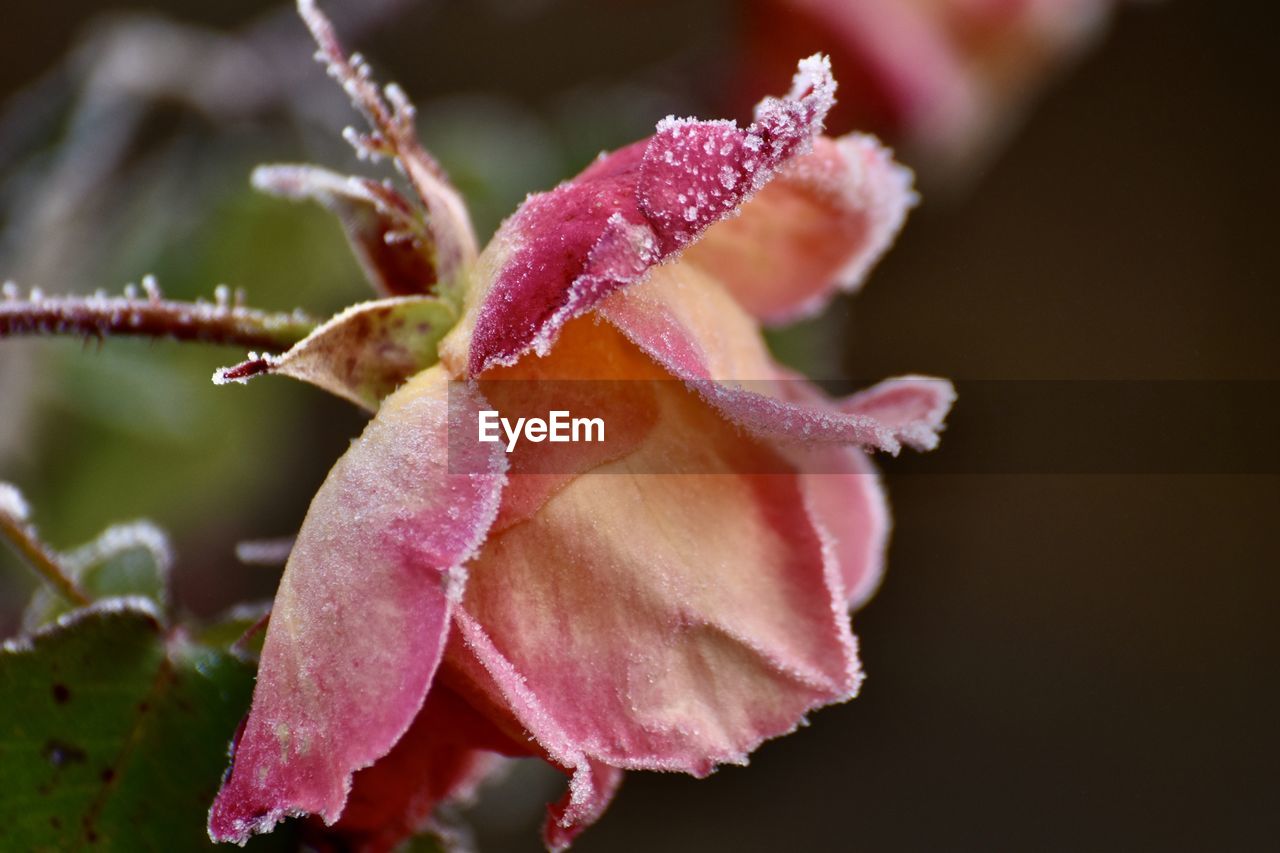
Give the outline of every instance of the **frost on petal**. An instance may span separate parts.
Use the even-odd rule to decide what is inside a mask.
[[[523,676],[496,646],[486,629],[461,607],[453,613],[457,631],[452,635],[446,654],[445,665],[453,676],[464,683],[471,698],[486,708],[492,717],[503,719],[534,738],[529,747],[570,776],[566,794],[549,808],[543,834],[548,850],[557,851],[567,848],[577,836],[604,813],[623,780],[623,770],[594,760],[574,742],[572,733],[562,728],[551,707],[545,705]]]
[[[430,292],[439,278],[434,259],[434,248],[421,216],[400,194],[387,185],[365,178],[347,177],[313,166],[276,165],[257,168],[252,179],[254,187],[270,194],[294,200],[308,199],[318,202],[338,218],[350,244],[371,284],[379,295],[390,296],[424,294]]]
[[[886,380],[848,397],[834,401],[834,408],[845,413],[873,418],[897,431],[905,443],[920,449],[933,449],[938,444],[938,434],[956,398],[954,387],[948,380],[921,376],[908,376]]]
[[[857,448],[827,445],[815,448],[806,454],[803,487],[814,517],[831,536],[835,559],[839,566],[849,607],[854,610],[865,603],[878,588],[883,573],[885,552],[891,522],[886,498],[874,466],[862,451]]]
[[[452,690],[438,682],[433,684],[424,704],[408,731],[388,754],[355,775],[347,806],[334,829],[354,850],[390,850],[407,837],[425,828],[438,804],[467,799],[482,780],[500,766],[502,755],[529,755],[529,747],[512,739]]]
[[[820,398],[800,399],[791,394],[791,380],[781,379],[756,329],[753,320],[718,282],[684,259],[679,263],[656,269],[643,283],[610,297],[597,311],[674,376],[686,382],[729,419],[756,436],[799,443],[825,442],[849,444],[895,454],[905,445],[918,449],[931,449],[954,395],[942,390],[948,383],[928,387],[932,405],[915,411],[872,406],[833,404]]]
[[[745,200],[765,185],[790,159],[806,152],[821,129],[823,119],[832,102],[834,82],[822,57],[802,61],[789,97],[762,101],[755,122],[743,130],[731,122],[668,118],[659,123],[654,136],[601,158],[576,178],[547,193],[533,196],[506,222],[485,254],[459,334],[446,344],[445,359],[453,369],[475,376],[498,364],[512,364],[530,350],[545,354],[566,322],[587,311],[612,292],[641,280],[654,265],[670,258],[700,236],[708,226],[734,213]]]
[[[740,215],[715,224],[684,254],[683,261],[698,266],[716,277],[751,314],[765,322],[784,322],[818,312],[836,289],[855,290],[893,242],[914,202],[911,173],[871,137],[852,135],[835,140],[819,137],[811,153],[792,160],[779,175],[741,208]]]
[[[616,794],[625,776],[623,770],[587,759],[584,765],[585,769],[575,771],[570,781],[569,789],[561,800],[551,807],[543,831],[544,841],[549,851],[566,850],[582,831],[594,823],[601,817]]]
[[[593,763],[621,769],[675,770],[704,776],[722,762],[741,763],[762,740],[791,731],[810,710],[853,696],[860,679],[846,612],[843,583],[829,539],[809,511],[801,480],[769,447],[744,435],[678,382],[661,386],[665,416],[632,453],[575,478],[543,503],[534,521],[494,532],[470,568],[470,582],[456,617],[464,643],[450,644],[448,664],[513,712],[557,764],[594,774]],[[577,782],[586,800],[600,782]]]
[[[489,455],[461,461],[472,474],[449,474],[446,440],[450,401],[442,368],[425,370],[385,401],[377,416],[334,468],[314,499],[281,580],[265,641],[252,708],[235,748],[230,770],[210,813],[209,830],[213,840],[244,842],[253,832],[265,832],[288,815],[318,814],[330,825],[341,816],[353,774],[387,754],[409,727],[422,706],[442,653],[452,607],[465,577],[461,567],[482,542],[496,513],[505,476],[505,461],[495,445],[476,449]]]
[[[279,374],[306,381],[371,411],[376,411],[381,401],[409,378],[438,361],[437,344],[457,319],[452,308],[444,300],[422,296],[407,296],[367,302],[352,306],[322,325],[281,356],[253,355],[241,364],[219,370],[214,377],[215,383],[244,382],[258,375]]]

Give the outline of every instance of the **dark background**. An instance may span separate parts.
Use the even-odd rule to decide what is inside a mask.
[[[727,768],[706,781],[632,773],[606,818],[583,837],[580,850],[1273,850],[1280,825],[1276,612],[1280,599],[1280,480],[1273,474],[929,474],[927,459],[887,478],[896,522],[885,586],[855,620],[868,679],[857,701],[815,714],[808,728],[759,750],[749,768]],[[917,370],[961,379],[1280,380],[1277,350],[1277,83],[1272,3],[1172,1],[1124,8],[1102,44],[1048,90],[990,171],[964,189],[929,195],[863,293],[834,307],[848,344],[837,372],[867,378]],[[538,3],[503,12],[503,3],[423,3],[358,45],[423,102],[464,89],[504,93],[541,120],[608,102],[573,89],[583,81],[644,80],[641,122],[703,106],[724,70],[735,19],[731,3]],[[271,581],[214,568],[204,554],[211,542],[288,530],[359,418],[298,392],[309,425],[292,454],[249,462],[278,465],[283,481],[266,486],[270,508],[223,494],[209,507],[211,522],[176,521],[180,554],[193,562],[177,579],[184,606],[205,613]],[[91,17],[109,9],[151,9],[221,27],[239,26],[266,4],[233,0],[219,4],[70,2],[8,5],[0,38],[0,91],[17,91],[61,60]],[[967,414],[963,396],[943,443],[971,447],[1029,440],[1016,411]],[[0,471],[58,504],[46,480],[75,484],[56,458],[67,447],[33,435],[30,452]],[[608,125],[560,142],[563,175],[591,154],[590,143],[614,145],[645,132],[604,111],[581,119]],[[536,850],[536,813],[480,830],[485,849]],[[690,91],[672,83],[676,70],[711,68]],[[1173,409],[1152,420],[1153,432],[1186,415]],[[1106,417],[1061,429],[1109,429]],[[55,528],[87,536],[53,510]],[[1035,424],[1047,446],[1055,442],[1053,425]],[[279,144],[271,156],[304,156]]]

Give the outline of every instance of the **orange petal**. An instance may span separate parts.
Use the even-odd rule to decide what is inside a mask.
[[[789,468],[770,448],[743,435],[695,395],[674,382],[659,387],[665,415],[634,452],[573,479],[548,498],[531,520],[494,533],[470,568],[469,587],[455,619],[466,643],[447,652],[450,665],[511,710],[555,761],[590,778],[594,764],[707,774],[720,762],[739,762],[764,739],[789,732],[813,709],[852,696],[860,679],[841,575],[827,534],[811,515],[799,475],[756,473]],[[681,469],[700,474],[654,473]]]

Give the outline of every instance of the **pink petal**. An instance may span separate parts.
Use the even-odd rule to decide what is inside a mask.
[[[369,767],[355,774],[347,805],[334,829],[355,850],[391,850],[402,840],[427,826],[436,807],[441,803],[470,796],[476,785],[500,765],[500,755],[528,755],[528,747],[513,741],[454,692],[438,682],[433,684],[422,708],[411,726],[391,751]]]
[[[623,771],[594,759],[580,748],[509,660],[497,649],[485,628],[464,610],[459,609],[453,614],[457,630],[447,652],[447,662],[494,711],[495,716],[509,715],[535,737],[537,745],[551,763],[566,771],[571,776],[565,796],[549,808],[543,835],[548,848],[555,851],[567,848],[577,836],[603,814],[622,782]]]
[[[665,416],[634,453],[575,478],[547,500],[531,521],[494,533],[472,565],[467,593],[455,617],[464,645],[449,647],[448,663],[517,717],[554,761],[574,771],[581,802],[600,800],[596,763],[626,769],[676,770],[704,776],[722,762],[741,762],[762,740],[791,731],[810,710],[851,697],[860,680],[840,572],[829,537],[810,512],[800,476],[749,472],[788,469],[765,445],[752,441],[677,383],[661,387]],[[663,470],[700,471],[699,475],[650,473]]]
[[[856,609],[870,599],[878,587],[883,574],[885,552],[891,523],[888,504],[875,468],[863,452],[855,448],[825,445],[806,455],[803,485],[809,504],[817,522],[831,535],[835,559],[839,566],[849,608]]]
[[[267,831],[286,815],[317,814],[332,824],[343,811],[354,773],[386,754],[408,728],[421,707],[441,655],[451,611],[465,577],[460,568],[481,543],[497,511],[506,463],[497,447],[463,463],[477,475],[448,474],[446,437],[449,406],[464,403],[446,400],[446,374],[438,367],[420,374],[385,401],[379,413],[333,470],[313,501],[281,581],[264,646],[253,705],[234,754],[230,772],[210,812],[209,831],[213,840],[243,842],[253,833]]]
[[[836,410],[853,415],[872,418],[895,431],[903,442],[920,449],[932,449],[937,446],[939,432],[956,397],[953,385],[948,380],[919,376],[908,376],[887,380],[834,403]]]
[[[449,363],[475,377],[497,364],[512,364],[531,349],[545,355],[564,323],[590,309],[608,294],[641,279],[651,267],[680,251],[713,223],[729,215],[793,157],[808,151],[833,100],[834,84],[824,58],[815,57],[802,61],[787,99],[766,99],[757,107],[756,121],[744,131],[731,122],[668,118],[659,124],[655,136],[602,158],[575,179],[527,201],[503,227],[481,262],[481,286],[455,346],[469,348]]]
[[[859,288],[868,272],[891,245],[915,199],[910,171],[894,162],[890,153],[871,137],[852,135],[833,140],[822,137],[815,141],[813,151],[790,162],[761,192],[742,206],[739,216],[714,224],[682,259],[708,272],[724,284],[737,301],[756,317],[768,322],[784,322],[815,313],[826,305],[834,289],[849,291]]]
[[[974,161],[1006,134],[1021,107],[1054,66],[1086,44],[1117,0],[752,0],[746,14],[746,41],[740,78],[749,91],[772,83],[786,73],[793,50],[821,50],[831,55],[836,73],[848,86],[830,121],[834,128],[871,130],[918,152],[921,168],[974,171]]]
[[[625,774],[622,770],[589,760],[584,771],[575,770],[569,789],[561,800],[549,809],[548,817],[543,830],[544,841],[549,850],[556,851],[567,849],[582,831],[597,821],[608,807],[621,785]]]
[[[397,296],[429,293],[440,277],[433,258],[434,251],[420,214],[393,188],[366,178],[344,177],[317,166],[260,166],[253,174],[253,185],[259,190],[288,199],[317,201],[338,218],[351,246],[375,291],[384,296]]]

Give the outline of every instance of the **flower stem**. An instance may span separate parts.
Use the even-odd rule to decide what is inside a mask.
[[[21,299],[10,289],[0,304],[0,338],[23,335],[73,335],[96,338],[111,336],[136,336],[239,346],[249,349],[282,352],[311,332],[318,322],[302,313],[270,313],[227,303],[226,290],[220,290],[217,303],[185,302],[162,299],[152,285],[144,281],[149,293],[143,299],[133,296],[45,297],[34,291],[29,298]]]
[[[92,600],[64,571],[54,554],[37,538],[34,528],[20,518],[0,511],[0,538],[6,539],[14,550],[68,602],[76,606],[88,606]]]

